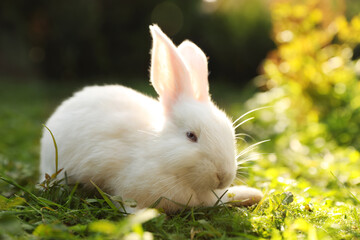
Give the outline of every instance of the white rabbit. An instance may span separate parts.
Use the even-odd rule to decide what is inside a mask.
[[[120,195],[124,199],[134,199],[139,209],[149,207],[162,197],[164,197],[157,206],[169,213],[174,212],[182,208],[181,204],[191,206],[213,206],[224,192],[229,191],[222,198],[223,203],[232,200],[239,205],[250,205],[259,202],[263,194],[258,190],[243,186],[228,187],[234,180],[237,168],[234,129],[230,120],[211,100],[209,95],[207,61],[205,54],[193,43],[187,40],[177,47],[157,26],[153,24],[150,28],[153,41],[151,68],[151,82],[159,96],[158,101],[126,87],[114,85],[86,87],[62,103],[55,111],[46,124],[54,135],[58,146],[59,160],[59,169],[64,167],[70,182],[79,182],[88,187],[92,187],[91,180],[103,190],[113,195]],[[41,142],[41,175],[55,172],[54,149],[53,142],[49,133],[44,130]]]

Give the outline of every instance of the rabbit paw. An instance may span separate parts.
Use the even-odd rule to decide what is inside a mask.
[[[257,189],[245,186],[234,186],[228,188],[226,194],[222,197],[222,202],[226,203],[227,202],[237,206],[249,206],[253,205],[257,203],[262,199],[263,195],[261,191]]]

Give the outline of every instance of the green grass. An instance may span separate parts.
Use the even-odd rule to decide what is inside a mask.
[[[28,83],[0,83],[0,239],[114,239],[126,237],[142,236],[150,239],[150,234],[156,239],[328,239],[360,239],[360,223],[359,180],[360,168],[357,153],[350,148],[338,149],[334,156],[350,156],[346,159],[341,158],[328,163],[327,168],[320,168],[322,156],[315,156],[310,153],[306,156],[289,152],[288,157],[278,158],[274,155],[274,146],[271,142],[263,144],[261,152],[266,152],[257,161],[247,163],[245,183],[261,189],[267,194],[259,205],[248,208],[226,205],[207,208],[191,208],[171,216],[150,210],[129,216],[109,204],[110,195],[85,192],[79,185],[69,186],[62,182],[49,178],[44,186],[37,185],[38,173],[39,141],[42,129],[42,125],[61,99],[70,95],[78,86],[45,85],[35,82]],[[241,90],[223,86],[212,86],[213,98],[235,118],[245,112],[244,105],[246,98],[254,91],[247,89]],[[136,88],[151,93],[151,87],[145,84],[140,86],[132,85]],[[265,140],[258,136],[257,141]],[[226,97],[222,96],[226,92]]]

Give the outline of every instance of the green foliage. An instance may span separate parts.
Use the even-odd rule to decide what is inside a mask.
[[[326,231],[328,236],[336,236],[335,239],[359,236],[358,220],[359,216],[359,199],[360,145],[360,106],[359,57],[356,49],[360,43],[359,35],[360,17],[355,15],[348,23],[340,10],[329,9],[320,1],[276,1],[271,7],[274,30],[273,36],[278,49],[271,53],[264,63],[264,74],[255,80],[263,92],[256,94],[246,102],[247,109],[251,109],[266,106],[272,107],[255,113],[255,121],[242,127],[252,135],[262,139],[271,139],[270,143],[261,145],[263,152],[270,152],[252,169],[253,173],[268,191],[290,191],[299,196],[295,201],[304,209],[308,209],[312,217],[300,215],[287,216],[287,227],[272,237],[281,236],[287,238],[290,230],[299,229],[310,239],[314,227],[303,225],[303,219],[312,224],[318,232],[320,228]],[[328,218],[333,215],[333,222]]]
[[[347,181],[357,176],[358,168],[356,164],[359,158],[360,142],[360,130],[358,124],[360,120],[360,85],[358,78],[359,59],[354,58],[353,53],[355,46],[360,43],[356,37],[359,30],[359,17],[354,17],[349,24],[342,15],[330,22],[326,21],[325,15],[337,15],[341,13],[329,13],[319,7],[316,0],[306,4],[274,3],[273,10],[274,35],[278,45],[278,50],[267,59],[264,65],[265,74],[257,79],[267,91],[256,95],[248,101],[247,105],[250,109],[264,105],[270,105],[274,108],[262,111],[258,116],[258,120],[248,127],[249,131],[262,137],[273,139],[271,148],[275,150],[276,156],[270,155],[273,162],[280,161],[298,175],[303,176],[308,173],[301,172],[299,166],[303,166],[309,169],[308,174],[314,176],[314,182],[319,184],[321,180],[318,176],[318,172],[333,170],[335,175],[347,173]]]

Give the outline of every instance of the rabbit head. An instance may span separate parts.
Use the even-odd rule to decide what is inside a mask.
[[[163,109],[164,117],[163,125],[159,134],[163,154],[162,159],[166,159],[164,166],[164,171],[171,172],[179,177],[179,181],[181,181],[195,191],[199,192],[225,188],[231,184],[236,175],[235,142],[234,129],[231,122],[224,112],[219,109],[211,100],[209,93],[207,59],[203,51],[190,41],[185,41],[177,47],[172,42],[157,26],[153,24],[150,28],[153,41],[151,69],[151,82],[159,96],[159,100]]]

